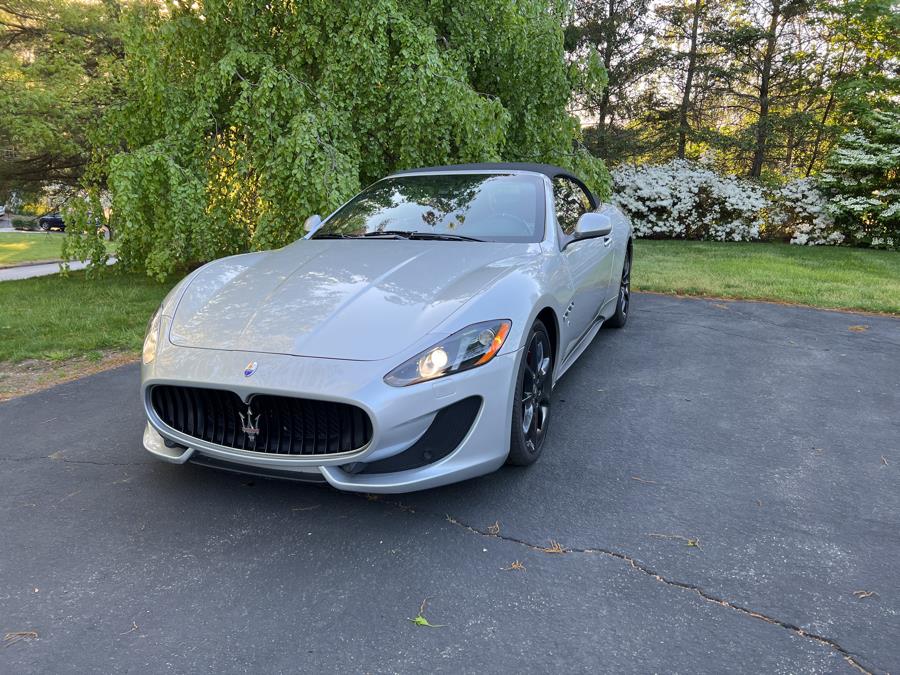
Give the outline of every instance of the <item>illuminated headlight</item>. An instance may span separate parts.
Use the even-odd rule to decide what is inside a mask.
[[[512,325],[509,320],[496,320],[471,325],[452,335],[408,360],[387,374],[383,379],[387,384],[399,387],[434,379],[473,368],[489,362],[500,351]]]
[[[145,365],[152,363],[156,355],[158,344],[161,319],[161,307],[158,308],[149,322],[143,346],[142,356],[142,360]]]

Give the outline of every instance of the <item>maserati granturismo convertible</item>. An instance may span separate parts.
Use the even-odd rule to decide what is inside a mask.
[[[492,472],[505,464],[530,465],[541,455],[551,419],[552,389],[604,326],[624,327],[629,313],[633,231],[626,217],[613,205],[600,203],[579,178],[559,167],[529,164],[471,164],[400,171],[372,184],[325,219],[309,217],[305,237],[281,249],[219,259],[194,271],[170,292],[149,323],[142,356],[142,395],[148,421],[143,436],[144,447],[160,459],[180,464],[188,461],[246,473],[328,483],[341,490],[391,494],[434,487]]]

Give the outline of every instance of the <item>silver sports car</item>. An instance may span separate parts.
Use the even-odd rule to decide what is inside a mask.
[[[142,438],[147,451],[173,463],[193,462],[242,472],[328,483],[341,490],[389,493],[431,488],[495,471],[505,463],[528,466],[540,456],[551,416],[551,389],[603,326],[623,327],[629,312],[632,228],[618,208],[598,201],[575,175],[554,166],[523,164],[473,164],[401,171],[372,184],[324,220],[315,215],[306,222],[307,236],[283,249],[222,258],[193,272],[172,290],[151,320],[143,348],[142,393],[148,421]]]

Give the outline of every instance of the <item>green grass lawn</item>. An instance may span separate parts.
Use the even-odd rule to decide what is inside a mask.
[[[27,359],[61,360],[77,356],[99,356],[104,350],[122,350],[139,352],[148,320],[174,282],[159,283],[142,274],[105,274],[95,279],[87,279],[83,272],[73,272],[66,278],[58,275],[21,280],[0,282],[0,361],[16,362]]]
[[[851,309],[900,314],[900,252],[834,247],[806,247],[783,244],[636,240],[632,281],[636,290],[699,296],[769,300],[838,309]]]
[[[61,250],[64,234],[56,232],[41,233],[9,232],[0,233],[0,268],[29,262],[54,261],[61,259]],[[113,251],[112,244],[107,242],[108,250]]]
[[[900,253],[843,248],[808,248],[776,244],[663,241],[636,241],[633,286],[639,290],[718,297],[774,300],[831,308],[856,309],[900,314]],[[16,362],[27,359],[63,360],[75,356],[99,356],[102,351],[123,350],[138,354],[148,319],[174,282],[158,283],[141,274],[106,274],[96,279],[87,279],[81,271],[66,277],[55,276],[0,283],[0,362]]]

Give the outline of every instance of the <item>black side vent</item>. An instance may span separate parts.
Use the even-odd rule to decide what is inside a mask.
[[[440,410],[435,416],[430,426],[418,441],[399,454],[377,461],[368,463],[357,462],[341,467],[350,473],[376,474],[396,472],[420,467],[436,462],[445,457],[458,447],[470,430],[481,407],[482,397],[474,396],[458,401]]]

